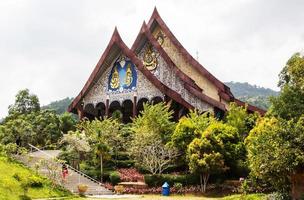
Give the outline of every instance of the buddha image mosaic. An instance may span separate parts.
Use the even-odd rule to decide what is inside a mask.
[[[136,89],[137,79],[137,73],[134,65],[128,58],[121,56],[114,63],[109,76],[108,87],[108,91],[113,92],[122,92],[134,90]]]

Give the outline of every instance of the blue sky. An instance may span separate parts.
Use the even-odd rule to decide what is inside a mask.
[[[304,14],[304,0],[292,0],[288,1],[280,0],[175,0],[158,1],[154,0],[136,0],[132,1],[116,0],[107,1],[95,0],[46,0],[42,1],[36,0],[2,0],[0,4],[0,76],[0,90],[2,94],[0,100],[0,117],[4,117],[7,113],[7,107],[13,103],[15,94],[21,89],[29,88],[31,92],[37,94],[42,105],[63,98],[76,96],[89,76],[110,39],[116,25],[123,39],[130,48],[138,33],[143,20],[148,20],[155,6],[170,29],[184,46],[194,57],[198,57],[201,64],[222,81],[233,81],[246,82],[277,90],[278,74],[290,56],[294,53],[304,49],[304,28],[303,24]]]

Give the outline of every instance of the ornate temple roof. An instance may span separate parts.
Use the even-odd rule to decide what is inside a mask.
[[[136,66],[139,71],[156,87],[164,94],[165,94],[177,102],[189,109],[193,109],[193,107],[190,103],[183,99],[179,93],[171,89],[163,83],[156,77],[144,66],[142,61],[136,56],[147,40],[160,54],[170,68],[180,80],[182,80],[184,88],[199,99],[221,110],[225,111],[227,107],[224,102],[234,102],[241,106],[245,106],[245,103],[239,100],[235,99],[228,86],[227,86],[215,77],[189,54],[187,50],[180,43],[169,29],[160,16],[156,8],[155,8],[148,24],[144,22],[138,35],[131,49],[128,48],[121,38],[116,27],[109,43],[90,76],[81,91],[68,108],[68,111],[76,113],[76,109],[82,106],[82,100],[93,86],[104,71],[121,52],[129,58]],[[219,100],[212,98],[205,93],[203,88],[197,84],[195,80],[194,80],[185,73],[177,66],[157,40],[153,35],[153,29],[158,26],[178,50],[180,52],[180,56],[190,65],[193,71],[197,71],[200,75],[208,80],[216,88]],[[253,112],[257,111],[261,114],[265,114],[265,111],[252,105],[247,106],[248,111]]]

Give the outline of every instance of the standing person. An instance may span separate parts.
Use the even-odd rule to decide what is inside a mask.
[[[66,183],[66,179],[68,175],[68,169],[65,163],[64,165],[63,163],[62,168],[62,178],[64,183]]]

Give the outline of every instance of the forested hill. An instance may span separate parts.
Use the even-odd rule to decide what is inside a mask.
[[[73,99],[74,98],[69,98],[68,96],[67,98],[60,100],[55,101],[50,103],[50,104],[47,105],[42,107],[42,109],[49,109],[56,110],[54,111],[58,114],[61,114],[65,112],[65,110],[66,112],[69,105],[70,105]]]
[[[235,97],[250,104],[254,105],[258,107],[266,110],[268,109],[270,105],[269,98],[271,96],[276,96],[280,93],[278,92],[268,88],[261,87],[254,85],[252,85],[246,82],[245,83],[235,82],[226,82],[225,84],[230,87],[231,90]]]

